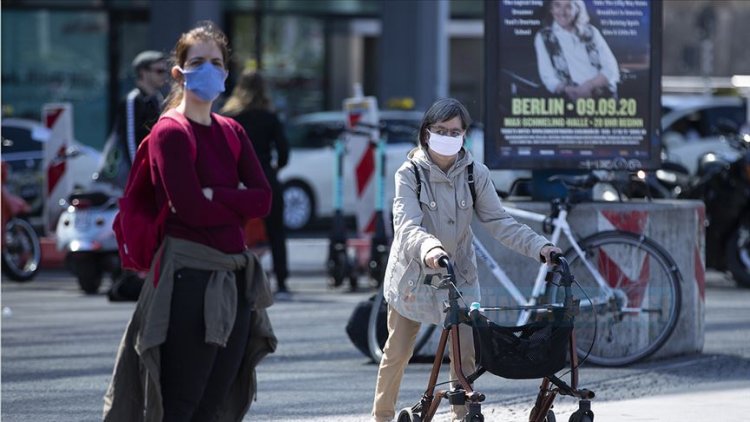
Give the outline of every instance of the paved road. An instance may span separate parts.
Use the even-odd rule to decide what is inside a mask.
[[[110,377],[117,344],[134,305],[130,303],[110,304],[104,295],[86,296],[80,293],[73,278],[61,271],[44,271],[31,283],[18,284],[2,279],[2,421],[94,421],[100,419],[102,396]],[[369,292],[351,293],[328,290],[319,269],[320,246],[309,242],[291,253],[297,255],[290,284],[295,293],[291,300],[277,302],[269,311],[279,342],[279,350],[262,362],[258,370],[259,395],[245,421],[367,421],[377,368],[351,345],[343,329],[355,303],[369,296]],[[587,367],[580,370],[581,384],[598,392],[593,406],[599,420],[711,420],[712,412],[724,413],[720,420],[746,421],[750,411],[750,291],[738,289],[719,274],[711,274],[706,293],[706,337],[704,353],[615,369]],[[538,381],[512,381],[486,375],[477,381],[476,387],[488,396],[484,409],[488,421],[525,420],[537,390]],[[430,365],[417,363],[408,366],[399,406],[410,405],[417,400],[425,386]],[[559,420],[566,420],[576,403],[572,399],[560,398],[555,402]],[[444,405],[438,419],[447,420]],[[705,417],[690,419],[698,414],[701,408]]]

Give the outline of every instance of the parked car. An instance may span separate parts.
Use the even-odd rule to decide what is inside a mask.
[[[3,161],[7,162],[11,169],[10,176],[7,185],[11,192],[23,198],[31,207],[31,216],[40,217],[44,205],[42,161],[44,144],[50,137],[50,130],[39,121],[17,118],[3,118],[2,123],[2,153]],[[66,155],[69,159],[67,169],[70,173],[74,185],[86,186],[90,183],[93,174],[97,169],[100,160],[101,154],[98,150],[74,140],[67,148]]]
[[[285,203],[284,220],[286,227],[292,230],[298,230],[306,227],[316,220],[332,218],[334,210],[334,181],[335,157],[334,144],[345,128],[344,112],[332,111],[302,115],[287,123],[287,132],[291,148],[289,163],[279,172],[279,179],[283,186]],[[381,123],[385,126],[380,134],[386,139],[385,206],[389,209],[394,193],[394,175],[408,153],[416,144],[417,134],[423,113],[418,111],[386,110],[380,112]],[[509,190],[513,181],[520,177],[530,177],[530,171],[494,170],[491,175],[498,189]],[[484,138],[482,128],[476,127],[469,132],[468,143],[476,160],[482,163]],[[354,215],[356,207],[355,189],[351,178],[344,181],[343,209],[346,215]],[[352,159],[344,158],[344,174],[354,174]]]
[[[703,156],[710,153],[732,156],[738,154],[722,135],[719,130],[719,121],[724,118],[733,121],[739,128],[747,119],[747,101],[741,97],[727,96],[708,96],[664,95],[662,99],[662,144],[668,159],[673,162],[683,165],[692,176],[696,175],[698,164]]]

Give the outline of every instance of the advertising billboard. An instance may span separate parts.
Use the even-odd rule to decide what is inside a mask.
[[[494,169],[654,169],[660,165],[660,138],[659,134],[661,11],[661,1],[632,0],[487,0],[485,13],[486,67],[485,164]]]

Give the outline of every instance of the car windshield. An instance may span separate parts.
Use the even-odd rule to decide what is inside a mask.
[[[313,122],[295,123],[286,126],[287,134],[289,143],[292,148],[300,148],[313,149],[332,146],[343,130],[344,124],[343,120],[341,121]]]
[[[329,120],[327,121],[299,122],[287,125],[286,130],[289,143],[292,148],[296,148],[313,149],[332,146],[336,140],[342,133],[344,129],[344,120],[338,121]],[[381,135],[386,137],[388,144],[415,144],[420,122],[419,120],[409,119],[383,119],[384,128]]]
[[[43,144],[37,141],[32,138],[32,132],[28,129],[4,125],[2,128],[2,157],[3,161],[7,162],[12,170],[16,172],[40,168],[43,154]]]
[[[30,130],[21,128],[4,126],[2,128],[2,152],[5,154],[27,152],[41,152],[42,148],[42,144],[39,142],[32,139],[31,132]]]
[[[386,137],[388,144],[412,144],[416,145],[417,139],[417,134],[419,129],[420,121],[416,120],[398,119],[390,119],[384,120],[385,126],[384,133],[381,135]]]
[[[674,131],[686,136],[693,133],[693,136],[702,137],[714,136],[721,133],[720,122],[724,119],[731,121],[738,127],[742,125],[746,118],[746,112],[744,108],[737,106],[719,106],[715,107],[710,107],[688,114],[672,123],[665,131]]]

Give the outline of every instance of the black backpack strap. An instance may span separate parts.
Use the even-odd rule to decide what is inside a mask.
[[[474,166],[473,162],[467,166],[468,174],[468,183],[474,206],[476,206],[476,192],[474,174],[473,172]],[[421,178],[419,172],[418,167],[415,162],[411,161],[412,166],[412,170],[415,176],[416,180],[416,189],[417,197],[419,200],[421,193]],[[421,200],[420,202],[420,208],[421,206]]]
[[[475,208],[476,206],[476,193],[474,175],[473,171],[474,167],[474,166],[473,162],[468,165],[467,171],[468,169],[468,183],[470,191],[474,205]]]
[[[412,169],[415,175],[416,181],[416,192],[418,200],[420,199],[421,191],[421,178],[419,172],[418,167],[414,161],[409,161],[412,165]],[[420,209],[421,207],[421,201],[419,201],[420,205]]]

